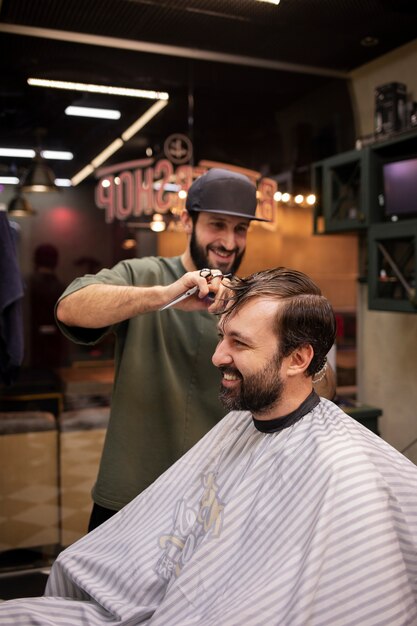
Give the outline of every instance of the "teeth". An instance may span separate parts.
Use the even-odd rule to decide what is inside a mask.
[[[228,373],[223,373],[223,376],[225,380],[229,380],[230,381],[235,380],[239,380],[239,377],[235,375]]]
[[[212,248],[213,252],[219,256],[223,258],[228,258],[234,254],[233,252],[225,252]]]

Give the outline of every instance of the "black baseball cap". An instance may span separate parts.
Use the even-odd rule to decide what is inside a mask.
[[[271,221],[267,219],[255,217],[257,203],[256,192],[256,187],[245,175],[224,169],[212,168],[195,180],[188,191],[186,202],[186,208],[189,212],[193,211],[215,213],[245,218],[258,221]]]

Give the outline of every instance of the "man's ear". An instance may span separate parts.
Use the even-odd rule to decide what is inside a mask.
[[[185,231],[187,234],[191,234],[193,226],[192,220],[190,215],[188,211],[187,210],[183,210],[180,217],[183,226]]]
[[[305,373],[314,355],[314,351],[311,345],[309,344],[298,348],[292,352],[288,358],[287,375],[292,376],[301,375],[299,374]]]

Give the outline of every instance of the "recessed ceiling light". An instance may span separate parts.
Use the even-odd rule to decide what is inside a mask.
[[[121,115],[120,111],[111,109],[106,109],[89,107],[75,106],[68,106],[65,110],[66,115],[73,116],[77,116],[100,119],[111,119],[116,120],[120,119]]]

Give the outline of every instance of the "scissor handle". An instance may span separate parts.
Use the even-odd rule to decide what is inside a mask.
[[[194,294],[199,290],[198,286],[194,286],[181,294],[163,306],[159,310],[161,311],[171,307]],[[205,278],[208,284],[215,278],[219,277],[223,278],[225,277],[229,277],[233,274],[230,273],[226,274],[215,274],[213,275],[209,269],[205,269],[200,271],[200,275]],[[207,274],[203,274],[202,272],[207,272]]]

